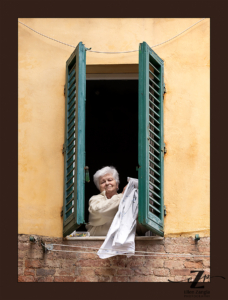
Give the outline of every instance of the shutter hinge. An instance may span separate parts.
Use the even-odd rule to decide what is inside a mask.
[[[66,93],[66,85],[64,85],[64,96]]]
[[[164,204],[164,215],[165,217],[167,213],[166,212],[166,206]]]
[[[66,151],[66,147],[64,143],[63,146],[62,153],[64,154]]]
[[[89,48],[85,48],[85,51],[91,50],[93,48],[91,47]]]
[[[167,153],[167,148],[166,150],[165,144],[163,149],[161,149],[161,152],[164,152],[164,154]]]
[[[166,92],[166,88],[164,83],[164,95]]]
[[[63,215],[63,206],[61,212],[61,218]]]

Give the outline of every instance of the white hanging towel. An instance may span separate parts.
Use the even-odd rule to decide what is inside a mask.
[[[104,242],[97,253],[99,257],[103,259],[117,255],[121,254],[125,254],[129,257],[135,254],[135,237],[137,221],[136,220],[138,213],[138,179],[128,177],[128,184],[123,196],[120,202],[118,210],[115,216],[107,234],[106,238]]]

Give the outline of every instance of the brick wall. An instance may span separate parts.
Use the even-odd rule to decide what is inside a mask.
[[[190,273],[191,270],[204,270],[203,276],[210,274],[210,257],[183,257],[162,255],[151,256],[147,257],[143,256],[133,256],[129,258],[125,256],[117,256],[106,259],[100,259],[96,254],[90,253],[57,252],[51,251],[44,253],[42,248],[39,243],[33,243],[29,241],[29,235],[18,235],[18,281],[21,282],[167,282],[168,280],[177,281],[192,281],[195,277],[197,273]],[[185,238],[180,237],[178,238],[165,238],[162,240],[148,241],[136,241],[136,251],[141,251],[165,253],[190,254],[201,254],[209,255],[210,247],[210,237],[201,238],[196,244],[192,237]],[[65,241],[61,238],[54,238],[42,236],[35,236],[47,243],[93,247],[100,247],[103,241]],[[53,246],[56,250],[61,249],[75,251],[92,251],[92,249],[74,248],[58,246]],[[203,278],[199,281],[209,281],[209,277]]]

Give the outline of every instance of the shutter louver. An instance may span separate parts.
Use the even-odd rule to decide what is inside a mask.
[[[85,208],[84,201],[84,187],[85,179],[84,181],[85,153],[85,103],[86,81],[86,58],[84,45],[80,42],[66,63],[66,81],[65,104],[65,133],[64,156],[64,193],[63,216],[63,236],[69,235],[71,233],[84,223]]]
[[[164,165],[163,167],[164,153],[163,126],[163,104],[164,82],[164,65],[163,60],[159,58],[157,54],[144,42],[140,44],[139,53],[139,167],[139,211],[138,218],[139,222],[155,233],[164,237],[163,183],[164,179]]]

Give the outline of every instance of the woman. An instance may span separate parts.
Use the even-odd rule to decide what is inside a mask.
[[[106,236],[112,222],[117,212],[120,201],[127,186],[124,187],[122,193],[118,194],[117,192],[119,189],[119,175],[117,171],[114,167],[109,167],[107,166],[97,171],[94,175],[94,182],[96,186],[100,191],[100,194],[95,196],[91,197],[89,201],[89,222],[86,226],[87,230],[89,231],[91,236]],[[142,234],[148,230],[138,224],[137,227],[137,233]]]

